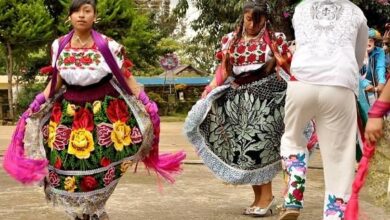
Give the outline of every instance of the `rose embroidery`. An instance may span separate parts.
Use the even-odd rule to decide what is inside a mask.
[[[114,179],[115,175],[115,167],[113,167],[109,169],[106,173],[103,179],[104,185],[105,186],[109,185]]]
[[[92,132],[94,127],[93,122],[92,115],[89,110],[84,108],[80,108],[75,114],[71,133],[69,142],[68,153],[74,155],[79,159],[87,159],[90,157],[90,153],[94,150],[94,142]]]
[[[58,175],[54,172],[49,172],[49,182],[52,187],[56,187],[60,186],[60,179]]]

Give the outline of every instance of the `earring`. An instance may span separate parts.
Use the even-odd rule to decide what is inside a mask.
[[[63,23],[67,26],[70,26],[71,24],[71,20],[68,16],[68,19]]]
[[[94,22],[96,24],[100,22],[101,21],[101,17],[100,19],[99,17],[95,19]]]

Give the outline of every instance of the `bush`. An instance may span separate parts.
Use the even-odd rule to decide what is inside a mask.
[[[25,85],[20,91],[17,97],[16,112],[19,115],[25,111],[33,100],[37,94],[43,91],[45,87],[45,84],[43,83],[33,83],[31,84]]]

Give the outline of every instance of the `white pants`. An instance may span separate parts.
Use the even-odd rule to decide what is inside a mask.
[[[288,191],[285,197],[284,205],[288,208],[303,208],[303,194],[305,187],[308,156],[308,152],[306,146],[306,140],[302,135],[305,127],[310,120],[314,119],[316,123],[317,132],[324,169],[325,185],[324,219],[343,219],[345,208],[351,194],[351,189],[354,176],[356,143],[357,121],[356,99],[353,91],[346,88],[333,86],[324,86],[308,84],[296,81],[288,82],[285,112],[285,132],[281,141],[281,153],[285,170],[288,175]]]

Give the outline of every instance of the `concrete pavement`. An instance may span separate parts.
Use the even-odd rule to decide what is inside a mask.
[[[252,202],[251,186],[233,186],[225,185],[219,180],[203,165],[199,163],[199,159],[182,134],[183,123],[179,122],[162,123],[161,147],[163,151],[176,151],[183,148],[188,154],[183,174],[178,177],[175,185],[165,185],[162,193],[159,192],[154,176],[150,176],[142,169],[136,174],[128,173],[124,176],[106,205],[111,220],[141,220],[145,219],[158,220],[203,219],[221,220],[240,219],[252,219],[252,217],[242,216],[241,211]],[[45,219],[56,220],[63,220],[68,219],[62,211],[53,208],[46,203],[42,189],[37,187],[25,187],[11,179],[0,168],[0,220],[41,220]],[[310,164],[311,168],[308,173],[308,185],[305,194],[305,206],[300,219],[305,220],[316,220],[322,218],[323,196],[324,187],[320,156],[318,150],[311,159]],[[368,219],[377,220],[390,219],[390,215],[386,215],[384,211],[372,205],[367,194],[363,192],[361,207]],[[0,127],[0,155],[2,155],[8,143],[13,127]],[[280,173],[274,181],[274,194],[281,203],[282,177]],[[267,220],[277,219],[277,215],[263,218]]]

